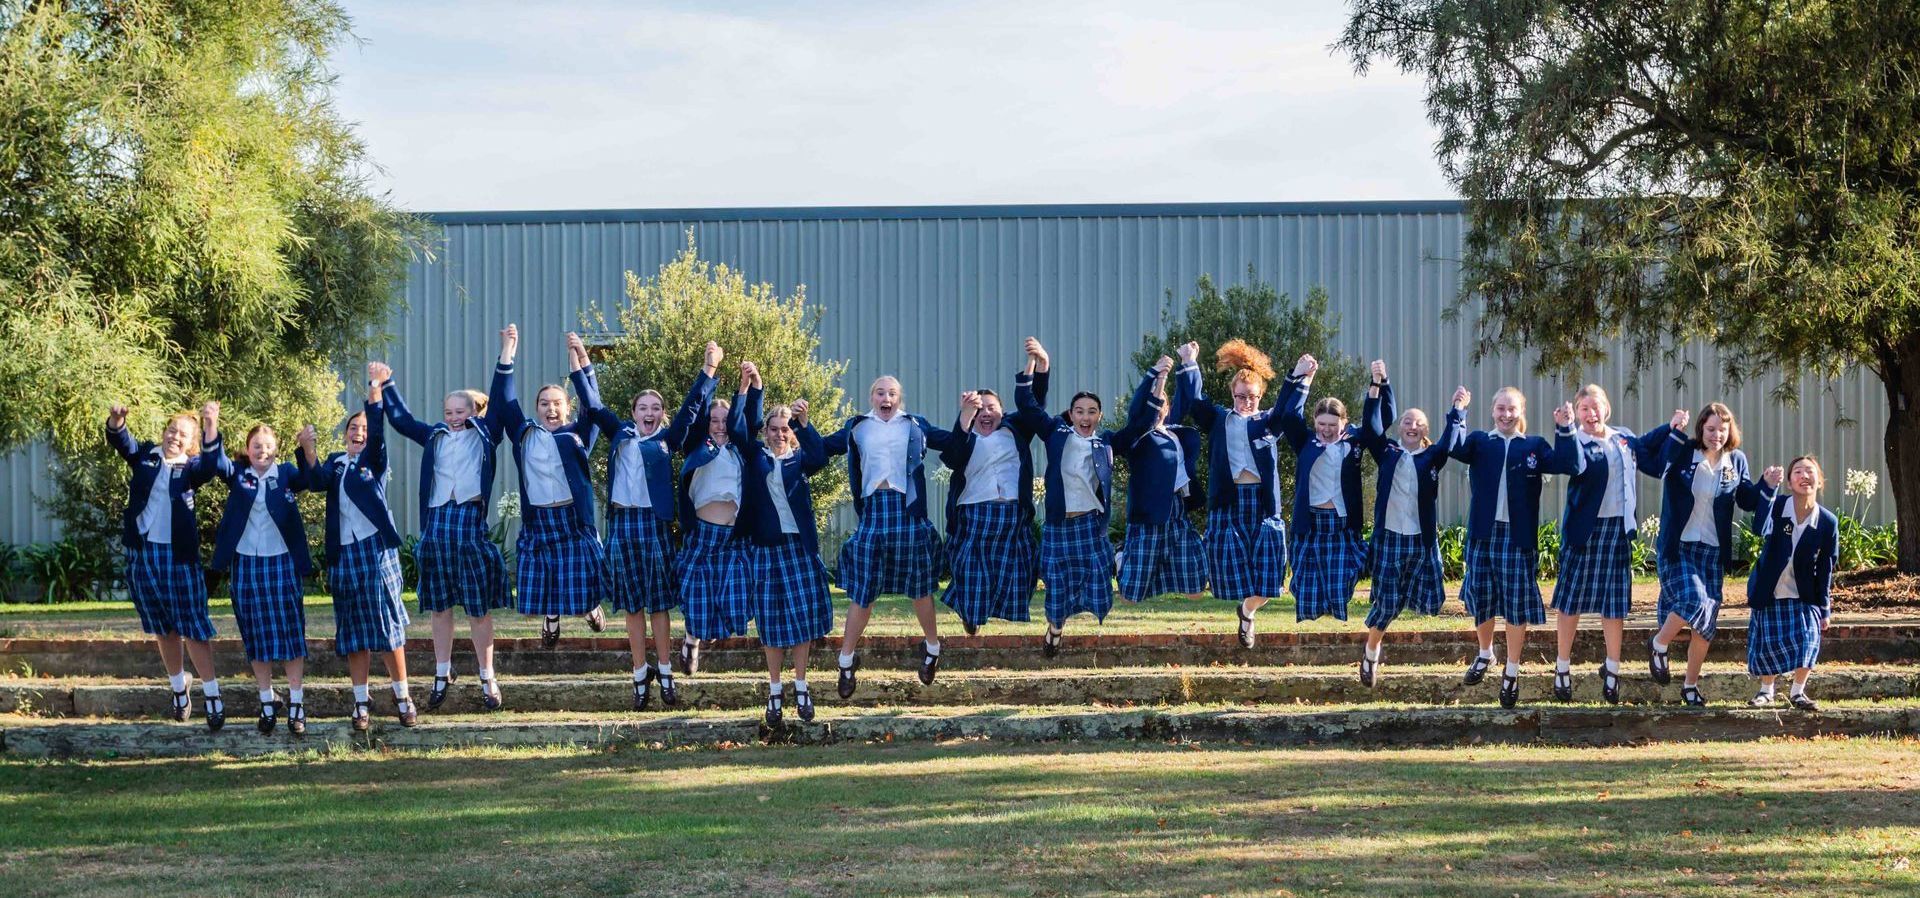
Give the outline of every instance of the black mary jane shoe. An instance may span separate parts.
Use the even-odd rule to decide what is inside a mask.
[[[1519,689],[1517,677],[1503,675],[1499,693],[1499,701],[1502,708],[1507,709],[1512,709],[1517,706],[1519,698]]]
[[[415,727],[418,722],[418,710],[411,697],[404,699],[397,699],[395,703],[395,716],[400,725],[407,728]]]
[[[650,665],[641,679],[632,681],[633,693],[633,710],[637,712],[645,712],[649,710],[651,703],[651,685],[658,675]]]
[[[1662,651],[1654,648],[1653,637],[1649,635],[1648,646],[1649,673],[1651,679],[1656,683],[1663,686],[1669,684],[1671,680],[1670,659],[1668,651]]]
[[[1818,711],[1818,704],[1812,699],[1803,693],[1790,695],[1789,700],[1790,705],[1797,710],[1807,712]]]
[[[1239,618],[1238,633],[1238,640],[1241,647],[1250,650],[1256,646],[1256,638],[1254,617],[1246,612],[1244,604],[1236,605],[1236,612]]]
[[[780,727],[783,721],[782,697],[775,693],[768,698],[764,717],[765,723],[768,727]]]
[[[350,719],[353,732],[367,732],[370,728],[370,701],[354,701]]]
[[[274,732],[277,722],[276,708],[278,703],[274,701],[265,703],[261,705],[257,723],[257,730],[262,735],[270,735]]]
[[[287,721],[289,732],[296,737],[303,737],[307,729],[306,715],[303,703],[289,703],[287,713]]]
[[[1050,659],[1057,657],[1061,647],[1063,632],[1049,628],[1043,636],[1043,657]]]
[[[859,656],[855,654],[852,664],[838,668],[838,694],[841,699],[848,699],[852,697],[857,687],[857,672],[860,666]]]
[[[543,647],[549,649],[556,648],[560,635],[560,618],[556,616],[547,616],[542,623],[541,638]]]
[[[667,674],[660,674],[658,678],[663,706],[671,708],[679,706],[680,700],[673,677]]]
[[[1493,662],[1491,658],[1483,658],[1476,656],[1465,673],[1462,684],[1470,686],[1477,685],[1483,681]]]
[[[1359,678],[1362,685],[1371,689],[1375,683],[1378,663],[1377,659],[1369,659],[1364,654],[1360,663]]]
[[[1706,707],[1707,703],[1698,687],[1694,685],[1683,685],[1681,692],[1682,701],[1685,706],[1695,708]]]
[[[930,686],[934,681],[940,661],[940,656],[933,654],[924,639],[921,648],[921,661],[918,673],[918,678],[922,684]]]
[[[211,697],[206,699],[206,725],[209,733],[219,732],[224,726],[226,719],[223,700],[218,697]]]
[[[495,680],[483,678],[479,681],[482,689],[482,700],[484,709],[489,712],[496,712],[502,709],[503,701]]]
[[[457,675],[450,671],[448,675],[444,677],[436,675],[433,680],[429,695],[426,702],[426,710],[430,712],[438,710],[447,698],[449,686],[457,680]]]
[[[812,722],[815,717],[815,708],[809,691],[796,691],[795,706],[800,720],[804,722]]]
[[[1603,697],[1609,704],[1616,705],[1620,703],[1620,679],[1618,673],[1608,669],[1603,662],[1599,670],[1602,683]]]
[[[1759,691],[1749,702],[1749,706],[1759,708],[1769,707],[1774,704],[1776,697],[1775,693],[1770,691]]]
[[[681,643],[677,658],[681,674],[689,676],[697,674],[700,666],[701,645],[699,641],[688,638],[684,638]]]
[[[172,692],[170,716],[175,722],[184,722],[189,719],[191,710],[190,696],[186,690]]]
[[[1557,671],[1554,672],[1553,693],[1555,700],[1564,703],[1572,701],[1571,671]]]

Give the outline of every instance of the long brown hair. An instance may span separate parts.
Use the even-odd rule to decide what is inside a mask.
[[[1704,448],[1702,437],[1704,424],[1709,416],[1716,416],[1720,418],[1727,430],[1727,438],[1721,450],[1729,451],[1739,448],[1741,441],[1741,432],[1732,412],[1726,404],[1717,401],[1709,403],[1701,409],[1695,423],[1695,437],[1692,441],[1695,448]]]

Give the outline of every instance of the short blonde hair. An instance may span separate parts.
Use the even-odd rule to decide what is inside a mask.
[[[1521,390],[1515,386],[1509,385],[1499,388],[1494,395],[1494,401],[1498,402],[1501,395],[1510,395],[1517,409],[1516,420],[1516,433],[1525,433],[1527,429],[1526,412],[1526,398]]]
[[[1574,402],[1576,409],[1581,401],[1588,399],[1594,400],[1600,409],[1601,418],[1603,422],[1609,420],[1611,415],[1611,404],[1608,395],[1604,389],[1596,384],[1589,383],[1581,388],[1575,395]]]
[[[484,392],[473,389],[459,389],[448,392],[447,398],[459,397],[466,400],[472,410],[472,414],[476,416],[484,414],[488,405],[489,397]]]
[[[168,426],[172,426],[177,421],[184,420],[188,423],[191,436],[188,441],[187,453],[191,456],[198,455],[200,451],[201,441],[200,421],[196,413],[189,411],[180,411],[172,414],[168,419]]]

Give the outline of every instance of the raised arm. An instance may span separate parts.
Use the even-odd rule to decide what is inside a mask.
[[[742,365],[741,382],[742,391],[737,395],[729,411],[728,422],[729,439],[743,447],[758,448],[761,444],[758,432],[762,420],[764,391],[764,386],[756,367],[749,362]]]
[[[128,412],[127,406],[116,404],[110,408],[104,432],[107,445],[118,453],[131,467],[139,458],[139,446],[126,427]]]
[[[1755,512],[1771,504],[1777,493],[1777,487],[1784,475],[1783,469],[1778,466],[1771,466],[1765,469],[1757,480],[1748,479],[1750,469],[1743,453],[1739,453],[1734,456],[1737,475],[1741,479],[1735,490],[1735,503],[1740,508]]]
[[[1541,467],[1543,473],[1578,477],[1585,473],[1587,465],[1586,455],[1573,431],[1573,406],[1569,403],[1564,403],[1554,409],[1555,437],[1552,447]]]
[[[808,419],[808,403],[804,399],[793,402],[793,423],[800,450],[802,471],[809,476],[825,468],[830,462],[830,457],[825,448],[824,441],[820,433],[813,427]]]
[[[509,432],[517,433],[524,425],[526,420],[517,398],[514,361],[518,340],[517,325],[509,324],[501,333],[501,350],[490,388],[489,408],[483,417],[492,428],[496,443]]]
[[[1166,373],[1165,369],[1156,367],[1145,372],[1129,401],[1126,423],[1112,435],[1112,443],[1119,451],[1126,451],[1153,428],[1157,422],[1162,401],[1155,393],[1154,387]]]
[[[1669,422],[1628,441],[1634,452],[1636,466],[1647,476],[1658,477],[1663,474],[1669,445],[1675,442],[1685,443],[1684,430],[1688,420],[1688,412],[1677,408]]]
[[[725,355],[717,343],[709,341],[706,347],[702,366],[681,405],[669,423],[667,432],[662,435],[663,442],[670,450],[688,444],[688,435],[705,413],[717,389],[717,368]]]
[[[1178,359],[1177,366],[1169,376],[1172,382],[1168,394],[1172,404],[1167,419],[1171,424],[1177,424],[1189,418],[1204,432],[1210,432],[1224,411],[1220,406],[1205,398],[1203,391],[1203,376],[1197,360],[1198,344],[1191,341],[1176,348]]]
[[[317,436],[314,426],[310,424],[302,428],[295,437],[298,489],[311,492],[325,492],[331,489],[331,469],[318,464],[316,445]]]
[[[424,447],[432,435],[432,427],[415,418],[405,403],[401,393],[392,377],[391,369],[388,367],[386,380],[381,384],[382,404],[387,420],[401,436]]]
[[[1269,427],[1297,451],[1309,441],[1312,433],[1305,420],[1306,404],[1311,383],[1320,363],[1313,356],[1302,354],[1292,371],[1284,380],[1273,412],[1269,417]]]
[[[216,477],[224,481],[231,481],[237,472],[231,460],[224,451],[224,442],[219,428],[220,402],[210,401],[203,405],[201,412],[202,452],[188,464],[189,481],[195,485],[206,482]]]
[[[1044,410],[1050,379],[1044,348],[1040,347],[1037,340],[1028,337],[1028,362],[1025,370],[1016,375],[1014,392],[1015,410],[1007,416],[1008,422],[1024,436],[1031,437],[1045,432],[1052,427],[1053,417]]]
[[[1386,380],[1384,362],[1376,361],[1374,365],[1374,377],[1363,406],[1360,441],[1374,456],[1377,461],[1384,461],[1389,440],[1386,434],[1387,422],[1397,420],[1397,411],[1391,384]]]

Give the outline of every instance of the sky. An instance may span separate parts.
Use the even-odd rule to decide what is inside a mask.
[[[1379,64],[1363,78],[1331,47],[1345,22],[1346,4],[1337,0],[1270,2],[844,2],[728,3],[347,1],[356,39],[336,53],[337,102],[382,168],[380,186],[415,211],[774,206],[1438,199],[1455,196],[1431,154],[1436,132],[1426,120],[1420,80]]]

